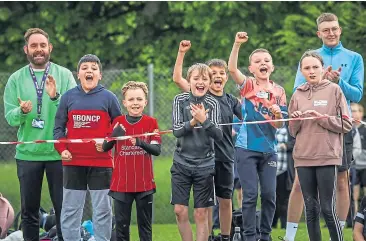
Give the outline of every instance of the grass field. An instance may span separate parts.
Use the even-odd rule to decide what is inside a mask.
[[[153,241],[176,241],[180,240],[179,231],[178,233],[177,225],[173,224],[154,224],[153,227]],[[306,228],[304,223],[300,223],[296,238],[296,241],[309,241]],[[274,229],[272,233],[272,240],[277,241],[279,236],[283,237],[285,232],[284,230],[278,229]],[[131,241],[139,241],[138,236],[137,226],[132,226],[131,231]],[[346,229],[344,233],[344,241],[352,241],[352,234],[351,229]],[[326,228],[322,228],[322,241],[329,241],[329,234]],[[217,234],[219,231],[214,232]]]
[[[154,165],[155,178],[157,186],[157,192],[154,197],[154,214],[153,237],[153,241],[175,241],[180,240],[178,230],[175,221],[172,205],[169,204],[170,198],[170,175],[171,159],[167,158],[155,158]],[[17,179],[15,161],[0,164],[0,192],[13,204],[15,211],[20,211],[19,184]],[[44,180],[41,205],[47,210],[52,206],[49,198],[47,182]],[[300,223],[296,241],[307,241],[308,239],[305,223]],[[285,231],[280,229],[274,229],[272,234],[273,240],[278,240],[278,236],[284,236]],[[138,241],[137,229],[136,225],[132,225],[131,232],[131,241]],[[346,241],[352,241],[351,229],[346,229],[344,237]],[[327,229],[323,228],[322,230],[323,240],[329,241],[329,235]],[[135,215],[133,215],[133,223],[136,223]],[[192,218],[193,211],[191,207],[190,212]]]

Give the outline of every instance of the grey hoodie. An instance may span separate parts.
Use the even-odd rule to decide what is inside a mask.
[[[289,116],[296,111],[300,111],[303,113],[308,110],[314,110],[322,114],[328,115],[330,117],[313,120],[308,120],[290,121],[289,125],[289,129],[291,136],[296,137],[296,141],[293,153],[295,163],[295,167],[314,166],[341,165],[343,152],[343,137],[344,133],[348,133],[352,128],[352,123],[349,117],[349,113],[346,100],[341,89],[338,85],[327,80],[323,80],[316,85],[311,85],[306,83],[298,87],[291,99],[289,106]],[[341,116],[341,112],[343,117],[343,122]]]

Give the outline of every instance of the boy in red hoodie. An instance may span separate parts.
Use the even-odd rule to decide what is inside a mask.
[[[63,163],[63,201],[61,215],[61,225],[64,241],[79,241],[81,237],[80,232],[80,227],[85,199],[86,193],[89,188],[93,209],[93,219],[95,238],[97,241],[110,240],[112,227],[112,210],[110,197],[108,195],[113,164],[111,154],[102,152],[101,144],[90,143],[55,144],[55,148],[61,155]],[[79,62],[78,67],[78,78],[81,84],[65,93],[62,97],[55,118],[54,139],[103,138],[109,135],[112,121],[121,114],[121,109],[116,96],[98,83],[102,77],[102,66],[98,57],[90,54],[82,57]]]

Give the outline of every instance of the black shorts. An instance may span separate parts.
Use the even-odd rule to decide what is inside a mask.
[[[366,169],[361,169],[357,170],[356,168],[356,173],[355,184],[353,185],[361,185],[362,187],[366,187]]]
[[[228,162],[216,161],[215,163],[215,167],[216,173],[214,178],[215,184],[215,188],[216,196],[225,199],[231,199],[234,185],[234,163],[232,162]]]
[[[112,173],[112,168],[100,167],[73,166],[63,166],[63,185],[65,189],[78,190],[87,190],[88,188],[91,190],[104,190],[110,188],[110,184]]]
[[[350,132],[344,135],[344,141],[345,143],[343,153],[342,161],[342,165],[340,166],[338,166],[338,172],[341,172],[348,171],[353,161],[353,153],[352,155],[353,149],[353,139],[352,132]]]
[[[214,181],[215,169],[214,167],[202,167],[204,168],[187,167],[178,163],[173,163],[171,170],[171,185],[172,191],[171,200],[171,204],[175,205],[176,204],[187,206],[189,206],[189,201],[191,188],[193,185],[194,208],[205,208],[210,207],[215,205]]]

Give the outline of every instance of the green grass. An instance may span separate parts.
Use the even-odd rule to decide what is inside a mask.
[[[153,241],[173,241],[180,240],[178,229],[176,224],[172,205],[170,205],[170,195],[171,191],[170,186],[170,169],[172,162],[171,158],[155,158],[154,165],[155,179],[157,187],[157,192],[154,196],[154,214],[153,237]],[[16,212],[20,210],[19,184],[17,178],[15,161],[0,164],[0,191],[12,204]],[[44,177],[42,193],[42,199],[41,204],[46,210],[52,207],[49,197],[47,182]],[[300,223],[296,241],[307,241],[308,239],[305,223]],[[132,225],[131,230],[131,241],[138,241],[137,229],[136,225]],[[276,241],[278,236],[284,236],[285,231],[280,229],[273,229],[272,236]],[[346,229],[344,237],[346,241],[351,241],[352,239],[351,229]],[[323,228],[322,230],[323,240],[329,240],[329,235],[327,229]],[[136,224],[135,210],[133,210],[132,223]],[[193,208],[190,208],[190,215],[192,218]]]
[[[153,227],[153,241],[175,241],[180,240],[178,229],[176,224],[154,224]],[[304,223],[299,225],[299,229],[296,236],[296,241],[309,241],[306,228]],[[278,229],[274,229],[272,233],[272,237],[273,241],[277,241],[279,236],[283,237],[285,233],[285,230]],[[139,241],[138,236],[137,226],[131,226],[131,241]],[[345,241],[352,241],[352,234],[351,229],[345,229],[344,235]],[[322,241],[329,241],[329,234],[326,228],[322,228]],[[219,231],[214,232],[217,234]]]

